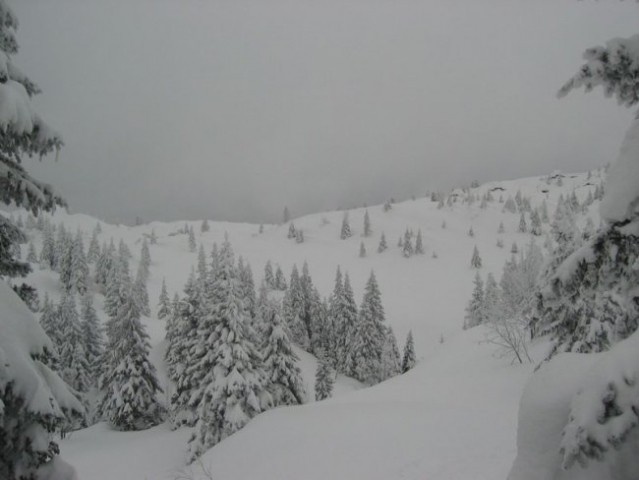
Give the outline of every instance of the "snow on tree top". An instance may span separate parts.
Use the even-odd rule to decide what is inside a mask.
[[[53,351],[51,342],[27,307],[6,283],[0,281],[0,304],[2,308],[0,312],[0,364],[0,388],[13,381],[13,390],[23,396],[30,410],[44,414],[51,413],[62,415],[61,408],[83,411],[83,407],[69,392],[64,383],[41,362],[32,360],[32,356],[41,356],[46,350]]]

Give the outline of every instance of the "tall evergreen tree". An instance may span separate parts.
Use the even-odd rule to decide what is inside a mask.
[[[93,385],[100,371],[100,366],[99,364],[104,352],[104,339],[103,330],[93,305],[93,294],[90,292],[86,292],[81,299],[81,323],[82,341],[84,346],[88,367],[89,376],[91,385]]]
[[[522,212],[520,216],[520,219],[518,228],[518,232],[521,233],[527,233],[527,226],[525,216],[526,215]]]
[[[404,257],[408,258],[412,256],[414,252],[411,235],[410,231],[407,228],[404,234],[402,245],[402,253]]]
[[[208,315],[203,318],[198,333],[202,343],[197,349],[200,353],[191,367],[203,373],[191,400],[197,400],[197,420],[193,434],[189,442],[190,461],[194,461],[206,450],[243,427],[252,417],[271,406],[272,400],[267,388],[267,381],[261,366],[262,360],[251,338],[248,314],[244,308],[234,263],[234,256],[230,243],[226,240],[220,252],[220,265]]]
[[[366,285],[355,333],[352,339],[353,343],[350,353],[352,374],[363,383],[370,385],[383,381],[382,356],[386,333],[384,324],[385,316],[381,298],[381,294],[374,274],[372,271]]]
[[[423,243],[422,234],[421,229],[419,229],[417,234],[415,246],[415,253],[421,255],[425,253]]]
[[[359,257],[361,258],[365,258],[367,253],[366,250],[364,243],[365,242],[361,242],[360,244],[359,253]]]
[[[29,242],[29,243],[26,261],[30,263],[36,263],[38,262],[38,258],[36,252],[35,247],[32,241]]]
[[[482,260],[479,254],[479,252],[476,245],[475,245],[471,259],[471,260],[470,264],[472,268],[478,269],[482,267]]]
[[[116,429],[126,431],[147,429],[162,422],[163,410],[157,397],[162,391],[156,376],[155,368],[149,360],[150,343],[148,335],[140,320],[140,313],[138,304],[129,289],[124,292],[124,298],[107,332],[109,336],[106,352],[109,358],[108,364],[111,368],[105,369],[100,380],[100,397],[98,405],[98,413]]]
[[[315,398],[317,402],[331,397],[332,396],[334,381],[334,373],[328,361],[320,358],[316,372],[315,381]]]
[[[382,380],[385,380],[401,373],[401,358],[396,338],[392,329],[389,325],[385,332],[382,354],[381,366],[382,370]]]
[[[388,247],[386,239],[385,234],[383,231],[380,238],[380,240],[377,251],[379,252],[377,253],[381,253],[387,249]]]
[[[272,396],[274,405],[291,405],[304,403],[306,396],[301,371],[297,365],[299,359],[292,349],[290,341],[283,326],[278,306],[271,303],[266,308],[264,323],[265,327],[265,343],[262,348],[264,369],[266,373],[269,391]]]
[[[142,280],[145,284],[147,282],[150,274],[151,257],[147,240],[143,239],[140,255],[139,272]]]
[[[344,240],[352,236],[351,228],[350,228],[348,212],[345,212],[342,221],[341,229],[340,234],[340,239]]]
[[[202,222],[200,229],[202,233],[205,233],[210,231],[209,221],[206,219]]]
[[[372,235],[372,231],[370,219],[369,215],[368,210],[366,210],[364,216],[364,225],[363,229],[364,235],[365,237],[369,237]]]
[[[192,226],[188,229],[187,236],[188,234],[188,246],[189,252],[193,253],[197,251],[197,247],[194,230]]]
[[[71,247],[71,288],[80,295],[83,295],[87,291],[89,278],[89,269],[84,251],[82,236],[81,230],[78,230],[74,241]]]
[[[416,363],[416,358],[414,348],[414,343],[413,338],[412,331],[409,331],[406,341],[402,361],[402,373],[406,373],[406,372],[414,367]]]
[[[484,322],[485,318],[484,293],[483,281],[479,273],[476,273],[474,281],[474,287],[471,299],[467,305],[465,319],[463,328],[465,329],[474,327]]]
[[[159,298],[158,309],[157,315],[159,319],[164,320],[168,318],[171,313],[171,304],[169,298],[165,279],[163,279],[160,296]]]
[[[296,236],[296,229],[292,221],[289,225],[289,229],[287,234],[287,238],[290,239],[294,239]]]
[[[291,340],[307,351],[310,347],[310,340],[306,326],[303,319],[305,307],[304,296],[298,270],[296,265],[294,265],[290,276],[289,287],[284,296],[283,303],[283,316],[285,320],[287,328],[291,336]]]
[[[59,346],[59,365],[62,376],[71,387],[78,392],[85,393],[88,391],[91,383],[90,378],[90,369],[87,357],[82,331],[82,327],[76,307],[75,296],[71,293],[66,293],[62,298],[58,310],[59,325],[61,342]]]
[[[87,253],[87,262],[90,264],[94,264],[98,260],[100,253],[100,245],[98,239],[98,233],[97,228],[94,228]]]
[[[269,259],[266,263],[264,273],[264,281],[267,288],[273,290],[277,288],[273,271],[272,264],[270,260]]]
[[[275,282],[277,290],[283,291],[287,289],[287,283],[282,270],[280,266],[278,265],[276,269],[275,280]]]

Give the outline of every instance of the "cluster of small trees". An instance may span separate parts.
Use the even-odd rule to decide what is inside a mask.
[[[488,274],[485,283],[479,273],[475,273],[474,286],[471,298],[466,308],[466,314],[464,324],[464,330],[484,323],[489,327],[488,340],[500,347],[502,353],[514,356],[517,361],[529,360],[527,352],[527,319],[534,302],[534,293],[537,280],[543,264],[543,255],[541,250],[532,240],[525,250],[519,253],[518,257],[514,255],[504,265],[499,285],[491,272]]]
[[[176,296],[169,306],[165,288],[161,296],[160,311],[167,321],[167,343],[166,358],[168,374],[174,385],[170,400],[170,414],[174,425],[189,425],[195,427],[189,443],[190,461],[195,460],[207,449],[244,426],[253,416],[276,405],[305,402],[306,396],[297,362],[279,307],[266,296],[266,281],[257,299],[250,266],[241,260],[236,262],[231,244],[226,238],[220,249],[214,246],[208,263],[198,262],[198,269],[192,271],[181,298]]]

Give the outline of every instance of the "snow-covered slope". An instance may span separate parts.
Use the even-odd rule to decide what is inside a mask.
[[[528,196],[534,209],[545,199],[551,217],[560,194],[569,195],[574,191],[582,202],[601,180],[602,172],[594,172],[589,179],[585,174],[531,178],[486,184],[469,191],[478,197],[490,191],[495,199],[482,209],[478,200],[471,204],[460,201],[441,208],[428,198],[397,203],[386,213],[381,205],[368,208],[374,235],[362,237],[364,208],[348,212],[353,236],[345,241],[339,238],[343,211],[330,212],[294,219],[295,227],[304,231],[305,242],[300,244],[287,238],[288,225],[265,225],[261,234],[257,225],[210,222],[210,232],[200,233],[200,222],[189,222],[207,252],[228,233],[236,253],[251,263],[258,286],[267,260],[280,265],[287,276],[293,265],[307,261],[314,282],[323,296],[330,295],[337,266],[349,273],[358,304],[371,269],[377,274],[387,318],[401,345],[409,329],[413,331],[419,363],[415,370],[370,389],[361,389],[356,381],[340,378],[333,400],[294,408],[280,408],[260,415],[243,430],[219,444],[203,457],[203,466],[209,466],[215,479],[396,478],[461,479],[504,478],[514,457],[517,407],[521,390],[532,366],[514,366],[506,359],[495,358],[493,347],[485,342],[482,328],[462,332],[465,305],[471,294],[474,271],[469,264],[475,244],[483,260],[482,275],[492,272],[498,277],[514,241],[522,248],[532,235],[517,232],[520,215],[504,212],[498,197]],[[117,433],[100,424],[75,433],[61,444],[65,458],[76,465],[81,478],[96,479],[180,478],[188,431],[170,432],[166,425],[138,433]],[[152,265],[148,288],[153,316],[144,319],[153,345],[152,358],[163,375],[162,359],[164,324],[153,317],[163,278],[170,293],[181,290],[198,255],[189,252],[187,235],[176,233],[185,223],[156,223],[133,227],[102,224],[101,241],[124,239],[137,262],[143,236],[154,230],[159,242],[151,247]],[[426,253],[405,259],[396,243],[407,228],[422,231]],[[87,216],[57,212],[53,219],[73,231],[80,227],[88,236],[98,220]],[[56,274],[36,268],[26,281],[55,297],[59,294]],[[302,352],[301,364],[308,390],[312,391],[315,358]],[[376,251],[382,231],[390,248],[381,254]],[[359,245],[363,241],[369,254],[359,258]],[[588,213],[598,225],[595,204]],[[97,296],[96,306],[101,313],[101,296]],[[506,232],[497,233],[501,221]],[[499,237],[505,248],[495,245]],[[467,235],[471,226],[475,236]],[[34,233],[37,249],[40,240]]]

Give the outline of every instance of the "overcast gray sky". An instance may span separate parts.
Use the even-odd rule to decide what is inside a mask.
[[[255,221],[278,220],[285,204],[294,214],[380,202],[391,196],[399,198],[470,182],[541,174],[556,169],[582,171],[614,159],[632,114],[598,93],[556,99],[555,92],[579,66],[583,50],[614,37],[636,34],[639,8],[635,2],[556,0],[328,0],[316,1],[294,0],[9,0],[20,19],[18,65],[44,89],[35,102],[39,111],[66,139],[57,164],[51,159],[26,163],[33,173],[56,186],[74,210],[128,223],[136,216],[163,220],[204,218]]]

